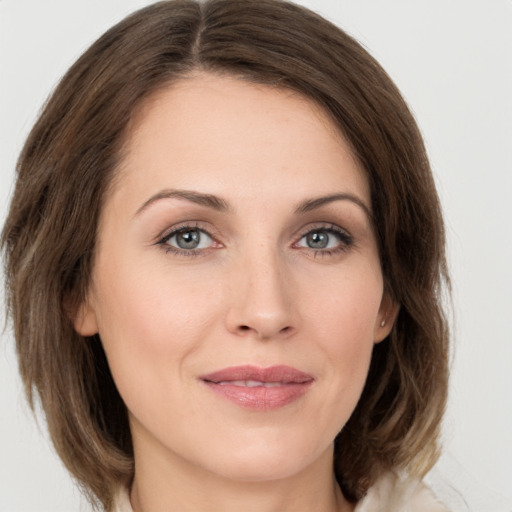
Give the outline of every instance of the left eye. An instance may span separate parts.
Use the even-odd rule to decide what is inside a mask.
[[[304,235],[297,244],[297,246],[318,250],[325,249],[333,249],[338,247],[343,244],[347,244],[349,240],[345,240],[342,234],[330,229],[316,229],[318,230],[313,230]]]
[[[212,238],[203,230],[196,228],[184,228],[175,232],[165,240],[165,244],[172,246],[178,249],[187,250],[204,249],[210,247],[213,242]]]

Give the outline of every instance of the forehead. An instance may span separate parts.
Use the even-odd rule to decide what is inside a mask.
[[[207,74],[198,74],[180,80],[150,97],[138,110],[130,125],[124,148],[124,157],[118,173],[121,184],[134,187],[140,191],[160,187],[194,188],[210,193],[220,195],[237,185],[239,193],[243,184],[248,190],[266,183],[290,189],[297,194],[306,194],[310,188],[319,193],[331,193],[333,187],[350,187],[370,203],[366,174],[353,154],[352,150],[329,115],[311,99],[291,90],[256,84],[232,77]]]

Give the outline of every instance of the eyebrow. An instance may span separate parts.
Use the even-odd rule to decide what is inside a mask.
[[[349,193],[339,193],[306,200],[298,205],[295,211],[296,214],[303,214],[319,208],[330,203],[343,200],[350,201],[358,206],[363,210],[370,220],[373,220],[373,215],[369,207],[358,197]]]
[[[152,196],[146,201],[142,205],[137,211],[135,217],[145,210],[151,205],[156,202],[163,199],[170,199],[174,198],[181,199],[222,212],[226,212],[231,210],[229,204],[224,200],[214,195],[202,193],[194,191],[185,190],[165,189]]]
[[[135,217],[159,200],[176,198],[184,200],[221,212],[228,212],[233,210],[227,201],[217,196],[190,190],[165,189],[148,198],[136,212]],[[359,198],[353,194],[345,193],[339,193],[310,199],[301,202],[296,208],[294,213],[298,215],[306,213],[322,207],[327,204],[337,201],[349,201],[357,205],[363,210],[370,220],[373,220],[373,216],[368,206]]]

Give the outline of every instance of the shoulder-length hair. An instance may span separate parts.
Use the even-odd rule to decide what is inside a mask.
[[[156,3],[131,15],[104,34],[71,67],[50,98],[28,138],[18,161],[16,187],[1,240],[6,259],[7,307],[13,322],[20,370],[30,402],[40,398],[53,443],[68,469],[95,502],[110,510],[116,488],[133,476],[133,453],[126,409],[115,387],[99,337],[83,338],[73,330],[72,313],[84,299],[91,277],[99,215],[122,154],[130,120],[146,98],[197,70],[225,74],[269,86],[292,89],[315,101],[332,117],[367,173],[386,293],[401,307],[390,337],[375,346],[366,385],[357,407],[335,440],[335,474],[345,495],[356,502],[384,471],[402,469],[421,477],[437,460],[440,423],[446,401],[448,333],[442,306],[444,285],[449,285],[444,252],[444,231],[440,205],[420,132],[402,96],[382,68],[355,40],[325,19],[306,9],[281,0],[173,0]]]

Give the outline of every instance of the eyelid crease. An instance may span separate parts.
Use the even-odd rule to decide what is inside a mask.
[[[333,222],[318,221],[320,222],[313,222],[309,223],[303,228],[299,232],[303,234],[302,236],[307,234],[313,231],[332,231],[337,232],[351,236],[349,231],[345,228],[344,228]]]
[[[167,229],[157,236],[156,243],[164,243],[172,237],[181,232],[186,231],[190,231],[195,230],[200,231],[204,233],[211,238],[215,242],[220,244],[216,238],[209,229],[203,227],[201,221],[184,221]]]

